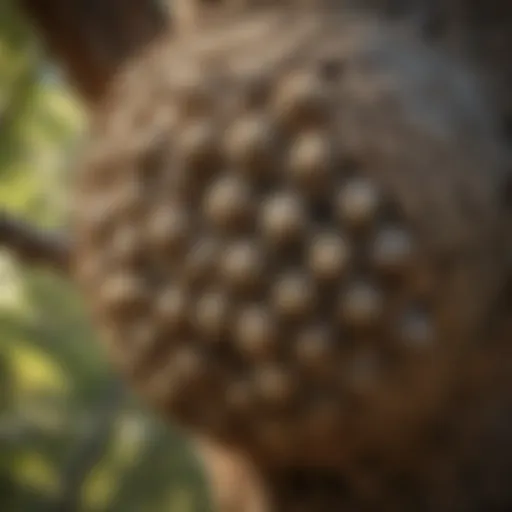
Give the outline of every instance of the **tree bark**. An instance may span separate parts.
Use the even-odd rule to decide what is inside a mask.
[[[161,5],[155,0],[20,0],[20,4],[34,25],[51,55],[55,57],[82,98],[92,105],[99,101],[119,67],[166,29],[167,17]]]

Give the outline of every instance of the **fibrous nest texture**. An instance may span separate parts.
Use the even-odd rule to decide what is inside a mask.
[[[161,42],[131,65],[121,77],[98,116],[77,187],[76,208],[77,255],[76,270],[115,363],[145,399],[188,428],[243,448],[269,464],[337,464],[381,446],[406,445],[451,402],[475,349],[485,343],[487,321],[504,274],[500,191],[502,176],[492,120],[471,75],[412,40],[345,16],[339,9],[304,7],[292,10],[272,8],[192,30]]]

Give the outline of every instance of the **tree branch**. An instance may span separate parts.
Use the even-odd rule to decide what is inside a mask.
[[[58,61],[77,90],[87,102],[94,104],[99,101],[120,66],[165,30],[167,23],[167,16],[158,0],[20,0],[20,5],[33,23],[51,53]]]
[[[60,271],[67,273],[69,268],[70,252],[70,244],[68,239],[64,235],[50,232],[45,232],[36,228],[28,223],[3,211],[0,211],[0,247],[4,247],[15,255],[21,262],[32,264],[39,264],[51,267]]]

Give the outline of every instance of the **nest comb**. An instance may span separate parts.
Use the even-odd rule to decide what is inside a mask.
[[[502,177],[492,123],[473,78],[458,66],[400,34],[391,34],[374,23],[350,17],[334,3],[307,2],[266,7],[261,1],[202,10],[193,24],[153,46],[125,69],[97,117],[76,188],[76,271],[114,363],[148,402],[189,429],[238,446],[271,464],[334,463],[343,457],[416,431],[449,401],[467,355],[483,340],[483,329],[503,274],[499,190]]]

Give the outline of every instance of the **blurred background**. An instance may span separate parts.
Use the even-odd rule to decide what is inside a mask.
[[[6,252],[0,251],[0,511],[7,512],[141,511],[150,512],[199,512],[209,510],[205,486],[199,467],[181,433],[164,424],[135,400],[116,378],[104,357],[77,293],[71,284],[48,271],[21,266]],[[80,106],[51,63],[45,59],[30,29],[14,8],[12,0],[0,0],[0,208],[9,210],[39,226],[57,228],[65,226],[67,193],[74,157],[79,148],[85,125]]]

